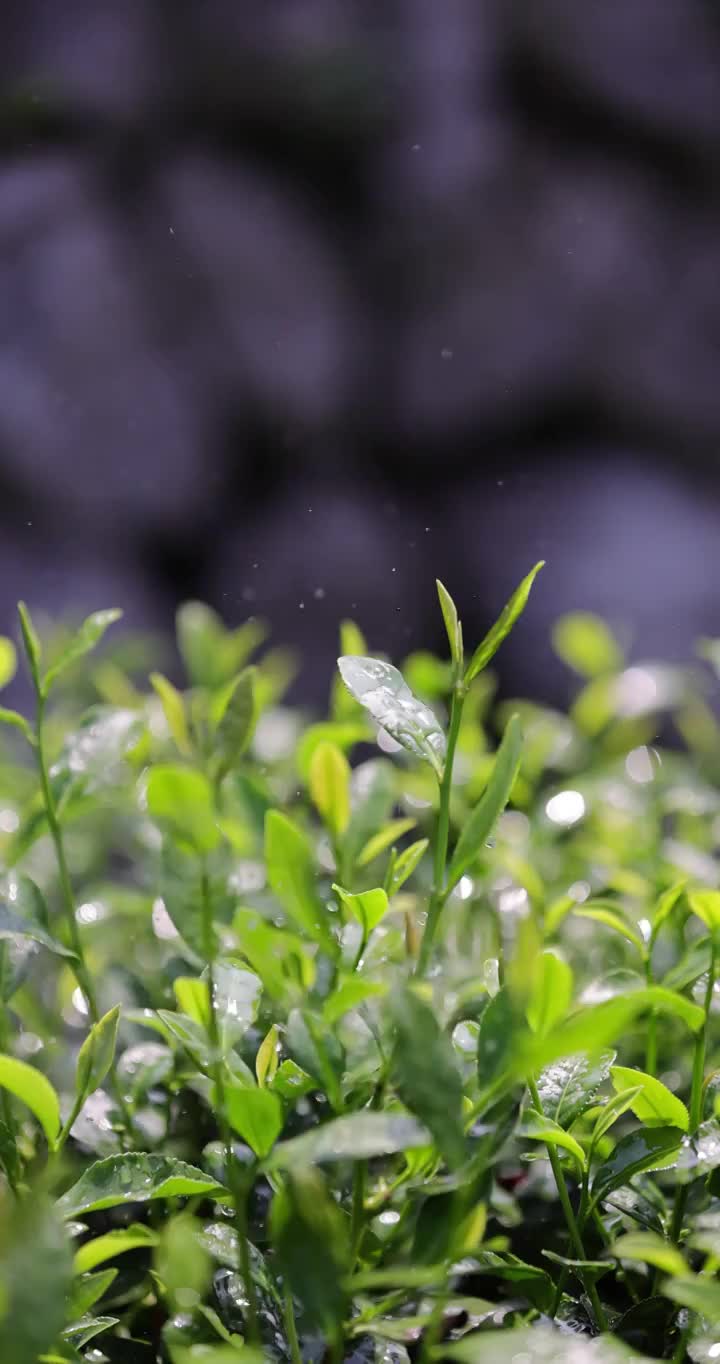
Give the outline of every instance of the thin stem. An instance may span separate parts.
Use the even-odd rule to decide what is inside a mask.
[[[554,1145],[548,1144],[547,1151],[573,1249],[578,1259],[584,1261],[587,1257],[583,1241],[570,1200],[561,1163]],[[608,1330],[607,1319],[598,1295],[596,1286],[590,1277],[583,1276],[583,1281],[592,1306],[598,1328],[603,1332]],[[538,1112],[544,1112],[535,1080],[531,1076],[528,1080],[528,1088],[534,1105]]]
[[[287,1340],[289,1345],[292,1364],[302,1364],[302,1356],[298,1336],[291,1290],[285,1285],[283,1292],[283,1316]]]
[[[447,854],[449,834],[450,800],[455,752],[459,734],[466,691],[462,683],[458,682],[453,689],[446,759],[440,784],[438,819],[434,849],[434,874],[427,919],[421,944],[416,973],[420,978],[424,975],[427,968],[440,916],[447,894],[445,886]]]
[[[201,877],[201,892],[203,947],[208,970],[209,1007],[207,1028],[211,1057],[211,1072],[215,1091],[216,1113],[221,1140],[225,1153],[226,1181],[233,1200],[240,1266],[247,1301],[248,1327],[248,1339],[253,1345],[260,1342],[257,1302],[249,1249],[247,1209],[248,1182],[238,1167],[234,1152],[230,1126],[227,1115],[220,1029],[216,1004],[215,976],[216,942],[213,920],[211,888],[207,869],[203,866]]]
[[[17,1178],[19,1171],[19,1163],[17,1143],[17,1131],[10,1096],[4,1088],[0,1094],[0,1118],[7,1130],[9,1141],[12,1145],[12,1155],[2,1162],[11,1191],[17,1196]],[[3,940],[0,944],[0,1052],[6,1052],[8,1045],[9,1033],[7,1013],[5,1005],[5,984],[7,968],[7,944]]]
[[[351,1247],[351,1262],[353,1269],[357,1261],[364,1230],[364,1206],[367,1182],[367,1166],[365,1161],[360,1160],[355,1163],[353,1182],[350,1243]]]
[[[716,946],[713,934],[711,938],[711,958],[704,1001],[705,1018],[702,1027],[696,1036],[693,1062],[689,1111],[689,1135],[693,1136],[697,1131],[702,1119],[704,1073],[708,1025],[714,988],[716,967]],[[689,1184],[682,1184],[677,1186],[669,1238],[677,1244],[680,1240],[689,1190]]]
[[[54,847],[62,900],[70,942],[76,959],[71,965],[79,987],[87,1002],[89,1016],[92,1024],[98,1023],[100,1016],[97,999],[86,959],[77,921],[75,900],[65,852],[64,842],[54,797],[50,783],[44,736],[45,698],[37,686],[36,756],[43,801],[48,827]],[[134,1131],[133,1119],[117,1076],[116,1066],[114,1057],[109,1071],[114,1097],[124,1122],[128,1136],[132,1139]]]

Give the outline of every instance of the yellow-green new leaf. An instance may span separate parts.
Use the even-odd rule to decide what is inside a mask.
[[[317,892],[315,862],[309,845],[304,835],[285,815],[276,810],[268,810],[265,820],[265,856],[269,884],[279,902],[296,925],[328,951],[334,954],[335,946],[326,916],[325,907]]]
[[[539,561],[519,585],[505,606],[500,616],[475,651],[465,674],[465,683],[469,684],[477,675],[489,663],[523,611],[527,603],[534,580],[544,565],[544,561]]]
[[[375,834],[370,838],[361,850],[357,859],[357,866],[360,868],[370,864],[377,856],[393,844],[396,840],[415,827],[416,821],[411,818],[397,818],[389,821]]]
[[[185,756],[190,756],[192,748],[183,696],[165,676],[154,671],[150,676],[150,681],[161,703],[166,722],[171,735],[178,749]]]
[[[576,1139],[551,1119],[533,1109],[529,1109],[525,1112],[521,1133],[523,1137],[544,1142],[547,1145],[558,1147],[570,1153],[578,1163],[581,1169],[585,1169],[585,1153]]]
[[[101,639],[108,628],[122,617],[122,610],[111,608],[92,613],[85,619],[80,628],[72,638],[64,651],[54,664],[47,671],[42,680],[42,692],[46,696],[57,679],[66,669],[92,650]]]
[[[653,1076],[632,1068],[621,1066],[613,1066],[610,1073],[612,1084],[617,1094],[631,1087],[640,1086],[640,1091],[629,1105],[637,1118],[647,1127],[673,1126],[687,1132],[689,1125],[689,1115],[685,1104],[662,1083]]]
[[[527,1020],[534,1032],[543,1035],[565,1018],[571,1005],[573,990],[573,974],[569,965],[551,952],[545,950],[539,960],[539,968],[535,975],[526,1011]]]
[[[183,841],[192,845],[198,852],[205,853],[212,851],[217,846],[220,837],[217,825],[210,783],[203,774],[188,767],[169,765],[157,765],[150,770],[147,783],[147,799],[148,811],[152,817],[165,824]]]
[[[323,821],[333,837],[338,838],[346,831],[350,817],[350,766],[343,752],[333,743],[324,740],[317,746],[310,761],[309,776],[309,787],[311,798]]]
[[[452,660],[457,666],[461,666],[463,649],[462,642],[462,632],[456,606],[450,594],[440,580],[436,578],[436,586],[441,609],[446,629]]]
[[[279,1053],[278,1049],[279,1035],[277,1025],[273,1024],[268,1031],[257,1052],[255,1062],[255,1071],[258,1085],[261,1089],[272,1083],[279,1065]]]
[[[78,1097],[84,1101],[101,1086],[112,1064],[114,1058],[120,1010],[120,1006],[116,1005],[94,1024],[79,1051],[76,1072],[76,1090]]]
[[[58,1097],[50,1081],[40,1072],[23,1061],[6,1055],[0,1055],[0,1086],[22,1101],[31,1111],[42,1127],[49,1145],[53,1147],[60,1132],[61,1122]]]
[[[583,677],[590,679],[616,671],[623,666],[623,655],[607,624],[600,618],[590,613],[579,611],[566,614],[556,622],[552,632],[553,647],[558,656]]]
[[[691,911],[704,922],[713,935],[717,935],[720,928],[720,891],[708,890],[694,891],[688,895],[688,900]]]
[[[388,911],[389,907],[388,897],[384,889],[377,888],[355,894],[351,894],[335,883],[333,889],[344,904],[361,925],[365,936],[369,935]]]
[[[641,934],[635,929],[615,906],[610,903],[595,902],[580,906],[574,912],[576,917],[589,919],[602,924],[611,929],[631,943],[644,955],[645,945]]]
[[[5,686],[12,680],[16,673],[17,669],[17,654],[15,646],[12,640],[4,636],[0,636],[0,688]]]
[[[137,1248],[153,1246],[157,1243],[157,1234],[150,1228],[141,1224],[133,1224],[127,1227],[117,1228],[86,1243],[79,1248],[74,1257],[74,1273],[79,1274],[90,1271],[108,1260]]]

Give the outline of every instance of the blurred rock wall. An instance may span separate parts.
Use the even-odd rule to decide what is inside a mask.
[[[0,34],[0,605],[6,624],[18,594],[50,609],[124,603],[134,624],[163,623],[179,596],[204,595],[234,620],[253,610],[269,616],[279,637],[305,645],[311,693],[332,664],[337,615],[358,615],[376,645],[397,652],[439,639],[431,581],[439,572],[455,590],[471,630],[484,627],[520,574],[541,554],[549,560],[533,619],[507,653],[508,677],[542,692],[559,685],[538,659],[548,619],[567,605],[601,608],[646,651],[681,657],[697,631],[720,631],[718,471],[720,416],[720,10],[699,0],[79,0],[3,0]]]

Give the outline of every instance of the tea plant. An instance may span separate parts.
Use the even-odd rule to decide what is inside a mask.
[[[601,621],[579,612],[557,622],[553,647],[582,681],[567,715],[527,701],[496,704],[489,664],[526,606],[540,563],[517,588],[494,627],[467,657],[454,600],[437,584],[450,660],[417,652],[399,669],[369,652],[358,626],[345,621],[327,719],[311,722],[284,704],[294,661],[271,649],[257,620],[229,632],[208,608],[192,602],[178,612],[177,641],[187,680],[182,691],[152,665],[146,641],[102,639],[120,612],[98,611],[75,633],[37,628],[23,604],[18,622],[35,704],[29,717],[3,708],[0,757],[0,1358],[10,1364],[304,1361],[608,1364],[621,1359],[720,1359],[720,1071],[715,1070],[720,920],[720,736],[700,670],[626,665],[619,643]],[[15,645],[0,639],[0,686],[14,677]],[[720,642],[703,641],[701,655],[718,666]]]

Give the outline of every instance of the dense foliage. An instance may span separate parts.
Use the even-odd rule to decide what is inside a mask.
[[[557,622],[553,646],[581,681],[568,715],[526,701],[496,706],[488,664],[525,607],[539,564],[520,585],[486,639],[466,653],[453,598],[438,584],[451,658],[412,654],[399,670],[369,653],[358,627],[346,621],[327,719],[312,723],[282,703],[294,666],[254,619],[232,632],[197,602],[180,609],[176,630],[187,686],[151,671],[147,641],[102,636],[119,612],[97,612],[75,633],[37,628],[22,605],[19,630],[36,700],[31,716],[0,710],[0,852],[4,875],[0,917],[0,1358],[10,1364],[278,1361],[464,1361],[468,1364],[598,1364],[625,1359],[713,1360],[720,1357],[720,1072],[715,1072],[716,948],[720,923],[720,740],[703,667],[629,666],[605,624],[581,612]],[[0,640],[0,684],[15,674],[15,646]],[[700,653],[717,663],[720,645],[705,640]]]

